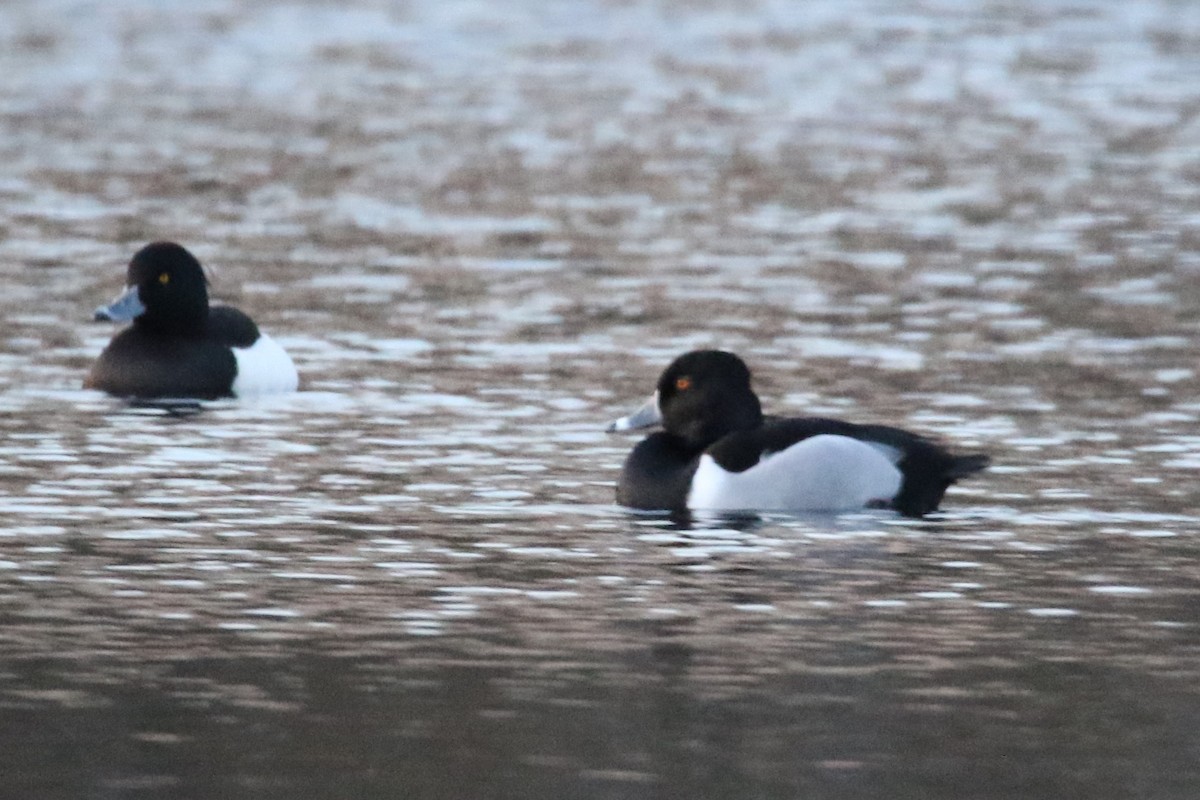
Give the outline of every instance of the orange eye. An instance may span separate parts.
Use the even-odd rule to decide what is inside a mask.
[[[692,381],[690,377],[685,376],[678,378],[675,382],[675,388],[680,391],[686,391],[691,387]]]
[[[170,277],[169,273],[164,272],[159,274],[158,279],[159,283],[163,285],[167,285],[170,281]]]

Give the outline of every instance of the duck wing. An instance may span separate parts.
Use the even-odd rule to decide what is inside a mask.
[[[904,476],[901,486],[890,505],[904,515],[918,517],[936,510],[947,488],[954,482],[984,469],[990,464],[990,458],[983,454],[954,455],[937,442],[903,429],[881,425],[862,425],[829,418],[808,417],[804,418],[768,418],[760,428],[731,434],[710,447],[707,452],[724,469],[731,472],[742,472],[754,466],[766,455],[784,450],[801,441],[819,435],[845,436],[872,445],[887,457]]]

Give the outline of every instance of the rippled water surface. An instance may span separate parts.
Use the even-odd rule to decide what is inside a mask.
[[[644,798],[1195,798],[1200,790],[1200,577],[1196,346],[1200,300],[1200,8],[1185,2],[686,2],[458,3],[13,0],[0,7],[0,796],[28,798]],[[642,399],[669,358],[698,345],[735,349],[751,363],[767,410],[900,424],[994,456],[995,468],[949,492],[944,513],[920,522],[878,514],[682,522],[624,513],[612,504],[614,478],[633,438],[603,434],[604,424]],[[216,403],[189,417],[131,408],[78,386],[113,329],[87,322],[92,308],[116,294],[132,251],[158,237],[183,241],[210,267],[216,297],[243,306],[294,355],[305,391],[272,401]]]

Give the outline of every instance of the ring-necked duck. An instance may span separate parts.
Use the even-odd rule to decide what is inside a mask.
[[[198,260],[182,246],[169,242],[153,242],[134,254],[127,271],[127,291],[111,304],[95,310],[95,320],[120,321],[133,320],[133,324],[116,335],[100,355],[83,384],[121,397],[210,399],[296,391],[299,377],[289,355],[245,314],[229,306],[209,306],[206,277]]]
[[[655,393],[642,409],[609,425],[609,431],[628,431],[662,424],[664,429],[643,439],[625,460],[617,490],[619,504],[646,510],[787,511],[842,511],[866,508],[890,508],[913,517],[935,511],[950,483],[986,468],[990,460],[984,454],[954,456],[938,445],[909,431],[878,425],[859,425],[829,418],[764,418],[758,398],[751,388],[751,372],[740,358],[728,352],[705,350],[680,355],[661,375]]]

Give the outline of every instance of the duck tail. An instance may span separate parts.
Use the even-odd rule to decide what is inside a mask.
[[[898,465],[904,475],[901,489],[891,505],[903,515],[917,517],[936,511],[947,488],[956,481],[985,469],[990,463],[990,458],[983,454],[952,456],[936,446],[914,450]]]
[[[945,477],[951,482],[971,475],[986,469],[991,463],[990,457],[985,454],[968,454],[970,455],[954,456],[945,473]]]

